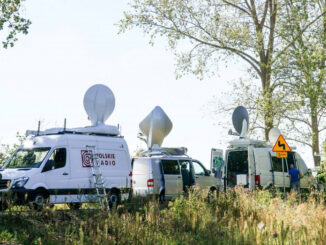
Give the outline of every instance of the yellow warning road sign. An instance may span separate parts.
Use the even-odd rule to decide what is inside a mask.
[[[287,152],[277,152],[277,158],[287,158],[288,154]]]
[[[282,135],[280,135],[275,144],[272,150],[274,152],[290,152],[291,150],[291,149],[287,143]]]

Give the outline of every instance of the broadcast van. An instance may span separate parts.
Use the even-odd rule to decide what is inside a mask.
[[[161,147],[164,138],[168,135],[172,128],[172,123],[161,107],[155,107],[153,111],[140,123],[140,127],[141,133],[140,138],[147,142],[148,150],[140,153],[140,156],[133,158],[132,163],[133,172],[132,175],[133,195],[143,197],[154,196],[158,197],[161,202],[183,194],[192,186],[196,186],[200,189],[206,189],[212,191],[217,190],[217,180],[211,175],[211,171],[206,169],[199,161],[188,156],[186,148],[165,148]]]
[[[1,210],[5,209],[10,199],[19,204],[32,203],[36,209],[42,209],[46,203],[52,204],[67,203],[71,209],[78,209],[84,202],[99,202],[101,206],[106,203],[109,208],[116,203],[129,197],[131,177],[131,170],[130,157],[126,141],[120,134],[118,127],[103,124],[113,111],[115,104],[114,95],[108,87],[98,84],[89,88],[84,97],[84,106],[89,118],[92,122],[92,126],[80,128],[66,129],[66,127],[49,129],[44,131],[27,131],[27,139],[13,154],[0,170]]]
[[[300,188],[306,190],[312,185],[312,178],[304,161],[298,152],[296,152],[294,147],[287,153],[287,157],[283,159],[276,156],[276,152],[272,152],[273,145],[280,134],[279,130],[274,128],[270,131],[269,138],[273,143],[247,138],[246,136],[248,129],[249,118],[247,110],[244,107],[240,106],[235,109],[232,118],[233,124],[236,132],[229,131],[229,134],[239,136],[239,138],[229,142],[221,165],[220,156],[214,155],[216,151],[221,154],[221,150],[213,149],[212,154],[211,167],[215,173],[220,172],[219,176],[221,185],[224,185],[224,189],[240,185],[250,189],[275,187],[284,190],[290,188],[290,177],[288,173],[291,164],[299,170],[302,176],[300,179]]]

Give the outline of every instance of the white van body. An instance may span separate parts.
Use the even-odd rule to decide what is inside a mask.
[[[182,194],[186,191],[186,187],[195,186],[195,185],[201,189],[208,189],[213,191],[217,189],[217,179],[212,176],[210,171],[205,168],[200,162],[185,155],[177,155],[161,154],[156,154],[134,158],[132,161],[133,172],[132,173],[133,196],[139,196],[144,197],[153,195],[159,197],[161,201],[162,199],[176,197]]]
[[[288,172],[290,164],[294,164],[299,170],[303,176],[300,180],[300,188],[307,189],[310,184],[308,178],[308,169],[305,163],[298,153],[294,151],[289,152],[287,157],[284,161],[284,166],[282,163],[282,159],[276,157],[276,153],[272,151],[272,146],[265,142],[246,138],[241,138],[230,142],[229,146],[225,153],[225,163],[223,176],[225,188],[233,187],[236,185],[242,185],[246,188],[252,189],[259,188],[264,188],[272,186],[279,188],[290,188],[290,178]]]
[[[127,144],[123,137],[119,136],[99,135],[93,135],[75,132],[68,132],[62,131],[55,134],[35,136],[30,138],[17,150],[0,170],[0,192],[3,193],[11,192],[17,199],[17,201],[22,202],[34,201],[36,194],[42,193],[48,198],[50,203],[54,204],[61,203],[78,203],[98,201],[92,173],[90,165],[91,164],[87,148],[87,146],[93,146],[96,151],[97,160],[100,165],[100,169],[102,173],[105,188],[108,193],[115,192],[121,200],[128,198],[130,188],[131,172],[130,157]],[[37,158],[33,166],[26,167],[20,166],[15,167],[19,162],[24,161],[27,156]],[[19,154],[23,155],[25,154],[23,159],[19,158]]]

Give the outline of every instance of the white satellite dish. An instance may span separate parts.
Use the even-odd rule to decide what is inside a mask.
[[[269,140],[272,145],[274,145],[281,134],[280,130],[278,128],[274,127],[269,131]]]
[[[104,123],[112,113],[115,107],[115,98],[113,93],[107,86],[100,84],[96,84],[89,88],[85,94],[83,104],[84,102],[84,107],[88,115],[89,120],[91,121],[93,126],[103,125]]]
[[[248,112],[246,108],[242,106],[238,106],[234,111],[232,115],[232,119],[233,125],[237,133],[239,134],[240,138],[245,138],[248,132],[249,122],[249,117]]]
[[[157,106],[150,112],[150,113],[139,125],[139,127],[143,134],[146,135],[148,148],[150,149],[161,146],[165,137],[169,134],[173,126],[171,121],[161,107]]]

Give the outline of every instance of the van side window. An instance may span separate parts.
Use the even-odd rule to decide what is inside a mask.
[[[205,169],[197,162],[193,161],[192,163],[194,168],[194,173],[195,175],[199,175],[204,176],[205,174]]]
[[[180,175],[180,168],[178,162],[179,161],[173,160],[162,160],[161,163],[162,161],[163,170],[164,174],[179,175]]]
[[[42,172],[44,172],[60,168],[64,167],[66,163],[66,149],[64,148],[58,148],[53,151],[50,157],[44,167]]]
[[[277,158],[276,156],[272,156],[272,159],[273,171],[278,172],[282,172],[282,158]],[[285,160],[284,161],[284,172],[288,172],[288,170]]]

